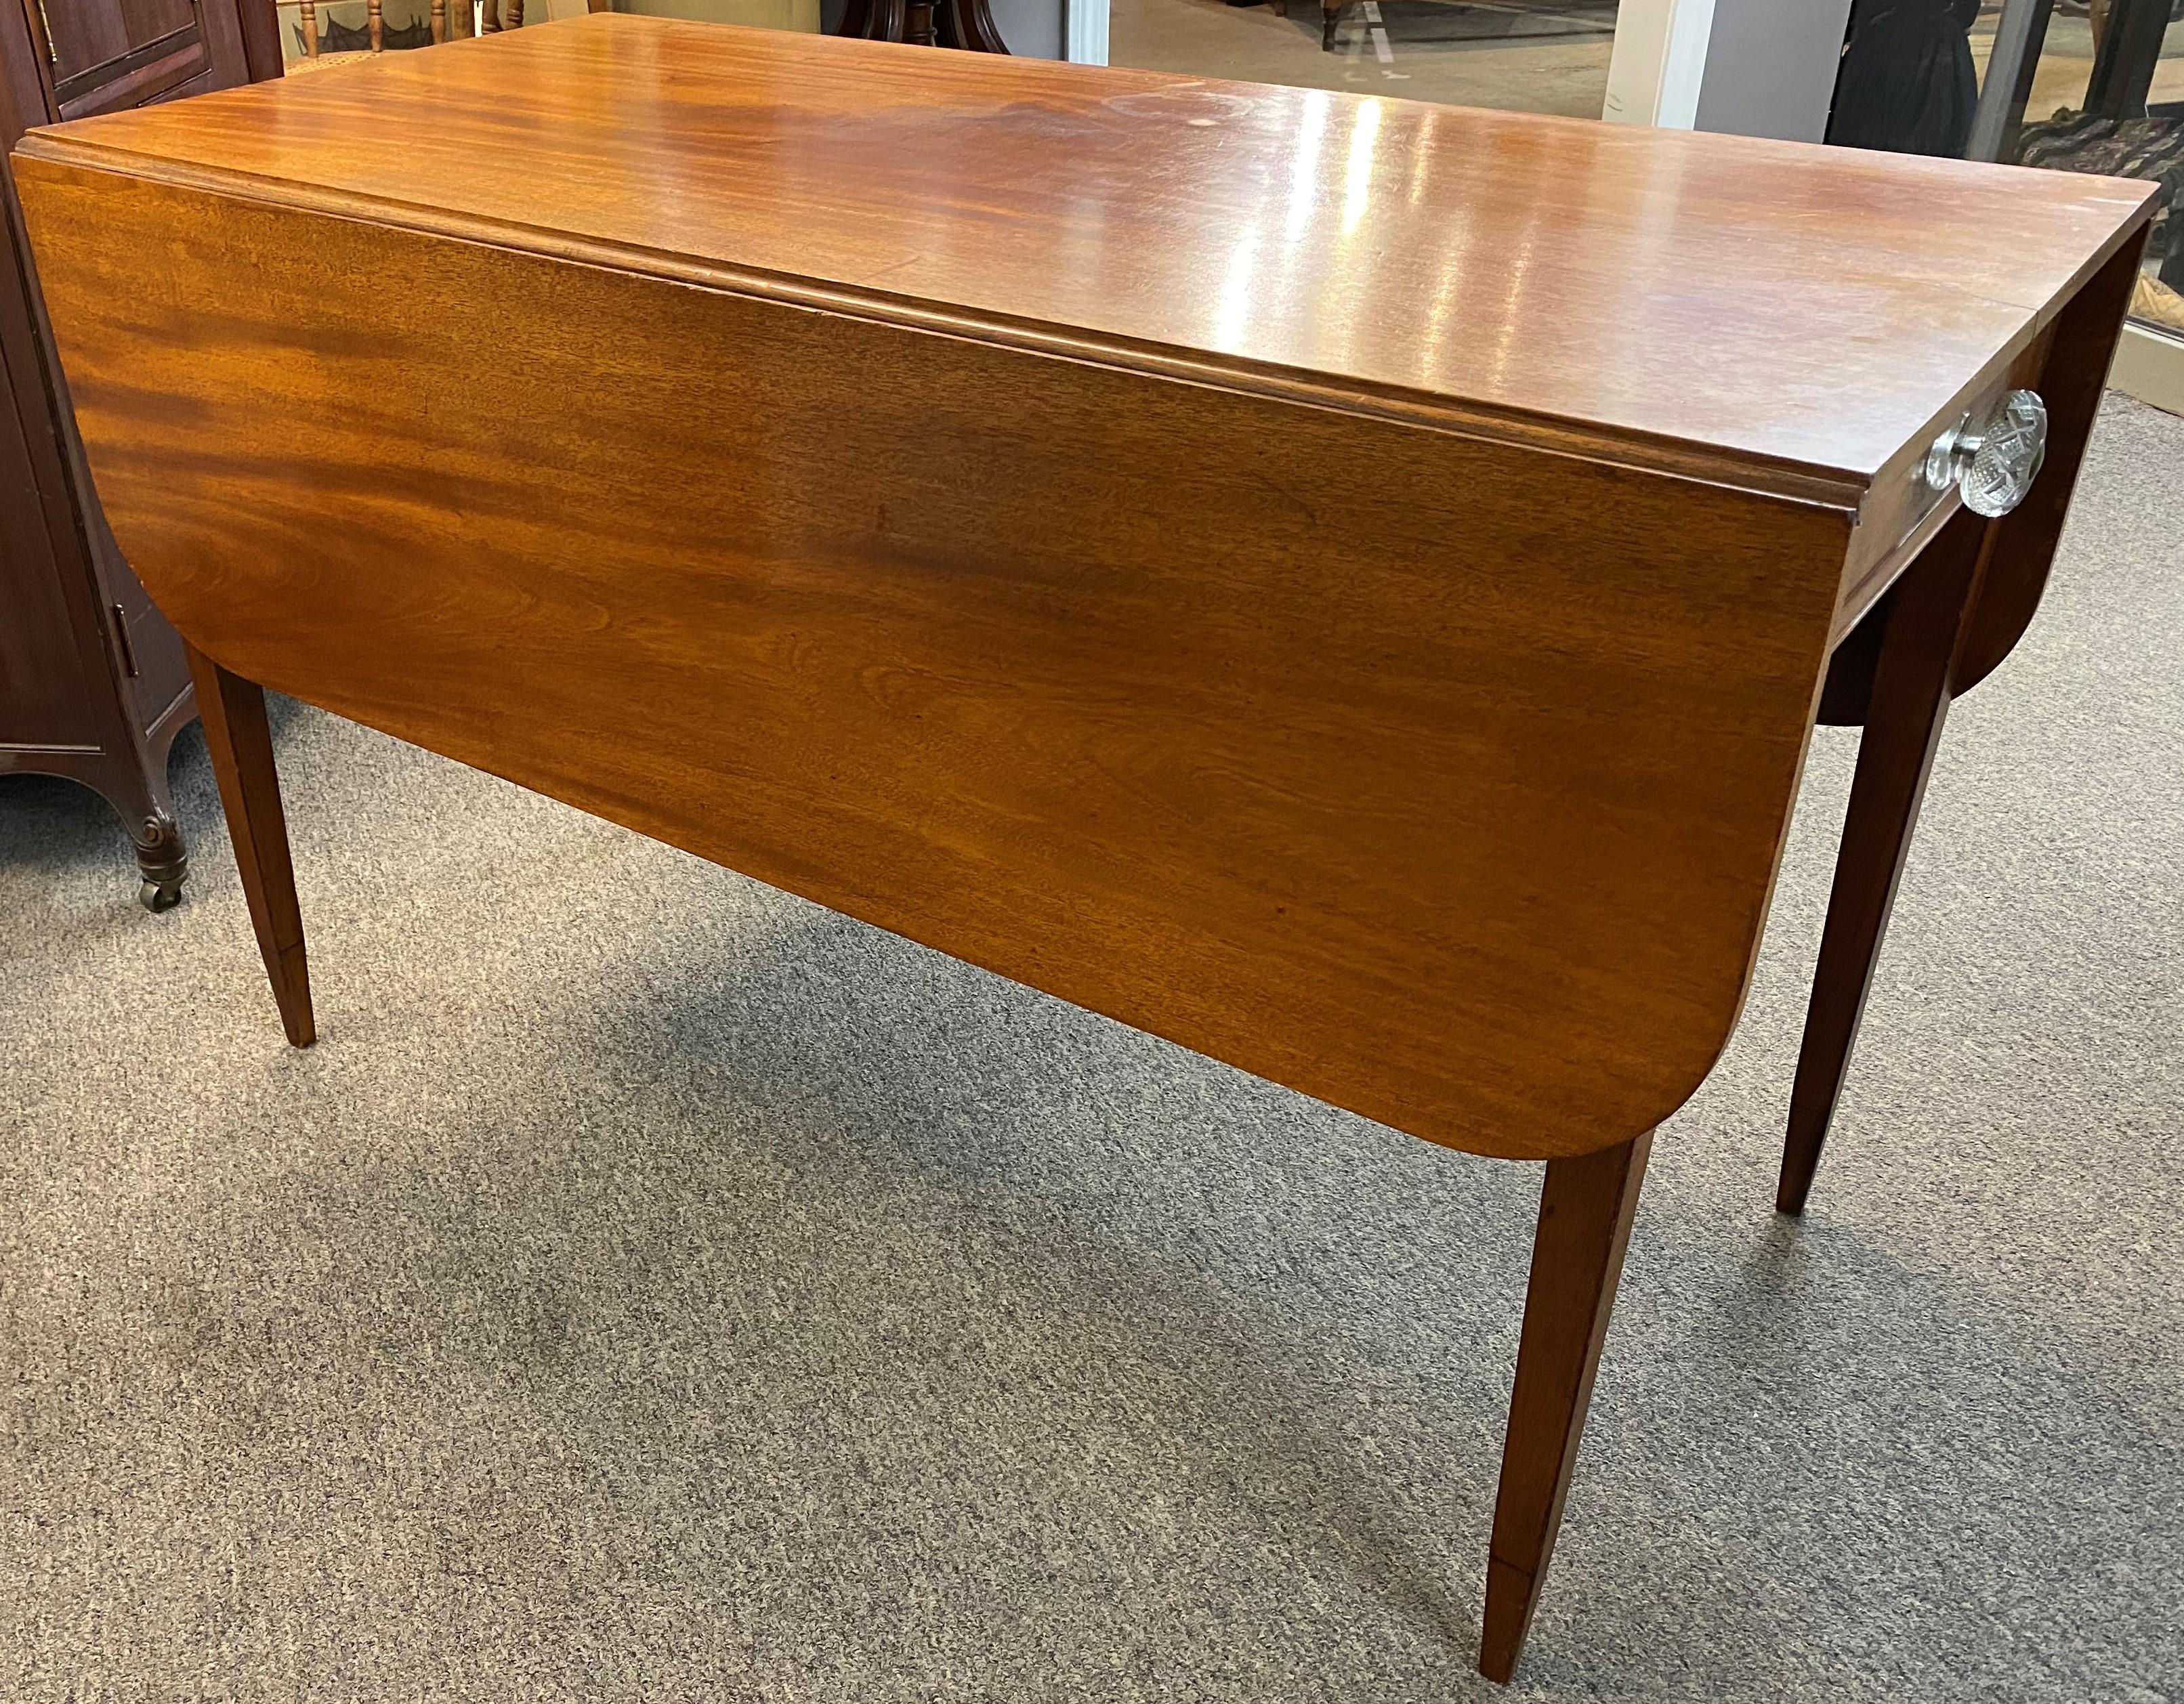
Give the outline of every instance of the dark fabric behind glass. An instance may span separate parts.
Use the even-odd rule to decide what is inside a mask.
[[[1961,157],[1968,141],[1979,90],[1966,34],[1978,14],[1978,0],[1854,0],[1826,141],[1834,144],[1920,154]]]

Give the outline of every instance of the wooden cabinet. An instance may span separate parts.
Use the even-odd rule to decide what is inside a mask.
[[[65,775],[99,791],[119,812],[138,854],[145,902],[157,910],[178,898],[186,862],[164,775],[170,742],[197,711],[180,643],[119,553],[92,492],[46,328],[11,177],[5,187],[7,245],[0,284],[0,360],[10,405],[0,420],[0,770]],[[0,124],[8,147],[34,125],[142,105],[280,74],[281,58],[271,0],[22,0],[0,5]]]

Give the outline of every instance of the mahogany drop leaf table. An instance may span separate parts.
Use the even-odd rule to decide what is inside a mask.
[[[313,1039],[305,957],[260,689],[270,686],[1431,1141],[1546,1167],[1486,1583],[1482,1670],[1511,1676],[1554,1543],[1652,1132],[1707,1077],[1737,1017],[1815,720],[1865,725],[1792,1111],[1780,1205],[1801,1207],[1838,1092],[1946,708],[2015,643],[2040,598],[2142,246],[2152,190],[2112,181],[603,14],[31,133],[14,159],[27,225],[96,482],[125,554],[187,641],[253,916],[291,1041]]]

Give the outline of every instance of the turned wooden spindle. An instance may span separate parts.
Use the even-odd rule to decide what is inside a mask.
[[[447,0],[432,0],[430,10],[430,28],[432,42],[436,44],[443,43],[448,38],[448,18]]]
[[[319,29],[315,0],[301,0],[300,19],[303,34],[304,55],[315,59],[320,51]]]
[[[383,35],[382,0],[368,0],[369,50],[375,54],[382,52]]]

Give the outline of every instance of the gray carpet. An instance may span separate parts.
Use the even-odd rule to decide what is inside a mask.
[[[196,734],[175,762],[197,865],[183,909],[149,917],[106,808],[59,782],[0,782],[0,1698],[13,1700],[1467,1700],[1497,1696],[1471,1672],[1490,1512],[1538,1172],[1441,1150],[1258,1083],[314,711],[276,707],[323,1037],[308,1055],[281,1046]],[[1806,1222],[1769,1212],[1779,1135],[1854,737],[1819,735],[1752,1003],[1729,1057],[1658,1144],[1568,1520],[1515,1697],[1564,1699],[2184,1701],[2184,421],[2113,403],[2047,608],[2021,650],[1953,718],[1834,1144]]]

